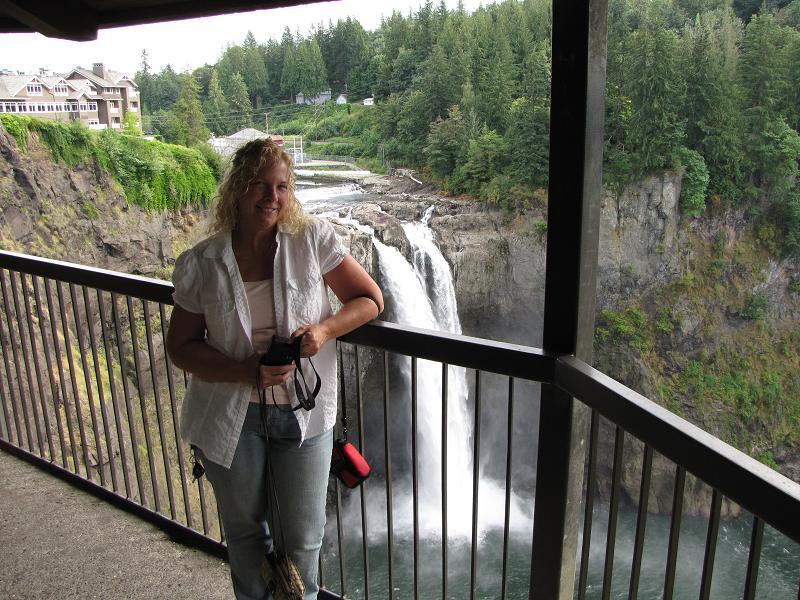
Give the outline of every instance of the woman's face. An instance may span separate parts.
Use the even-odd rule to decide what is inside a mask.
[[[238,226],[258,232],[271,229],[277,225],[281,211],[289,199],[289,176],[288,169],[285,163],[279,160],[276,164],[264,166],[250,183],[245,193],[238,201]]]

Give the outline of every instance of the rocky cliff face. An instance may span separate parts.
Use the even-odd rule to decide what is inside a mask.
[[[95,164],[82,164],[73,170],[53,161],[48,148],[32,139],[26,152],[21,151],[12,137],[0,127],[0,248],[125,272],[160,277],[168,275],[177,253],[188,245],[199,228],[194,227],[203,217],[187,212],[180,214],[148,213],[136,206],[128,204],[118,186]]]

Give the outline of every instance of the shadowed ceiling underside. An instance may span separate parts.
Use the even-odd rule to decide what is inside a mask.
[[[229,1],[211,0],[42,0],[0,0],[0,33],[15,33],[38,32],[48,37],[79,41],[95,40],[99,29],[127,26],[224,14],[313,3],[309,0],[233,0]]]

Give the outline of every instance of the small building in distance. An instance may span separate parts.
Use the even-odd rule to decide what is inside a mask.
[[[45,119],[64,121],[78,121],[93,129],[121,128],[125,115],[131,113],[135,115],[137,124],[141,128],[139,89],[132,77],[124,74],[106,70],[103,63],[94,63],[91,71],[77,67],[65,75],[50,75],[47,70],[41,69],[39,75],[17,74],[0,74],[0,113],[15,113]]]
[[[320,105],[327,101],[331,100],[332,96],[332,91],[329,89],[321,92],[313,97],[306,97],[302,92],[297,94],[295,98],[297,104],[316,105]]]
[[[337,97],[335,101],[337,105],[343,105],[348,103],[348,98],[346,93],[340,93]]]
[[[362,104],[365,106],[373,106],[374,104],[374,97],[371,97],[363,99]]]

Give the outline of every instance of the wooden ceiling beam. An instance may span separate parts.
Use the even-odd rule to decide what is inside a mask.
[[[0,0],[0,12],[22,25],[29,30],[39,32],[44,36],[77,41],[88,41],[97,39],[98,23],[98,17],[96,11],[90,6],[79,0],[60,0],[56,2],[43,0],[38,2],[26,2],[22,0]]]

